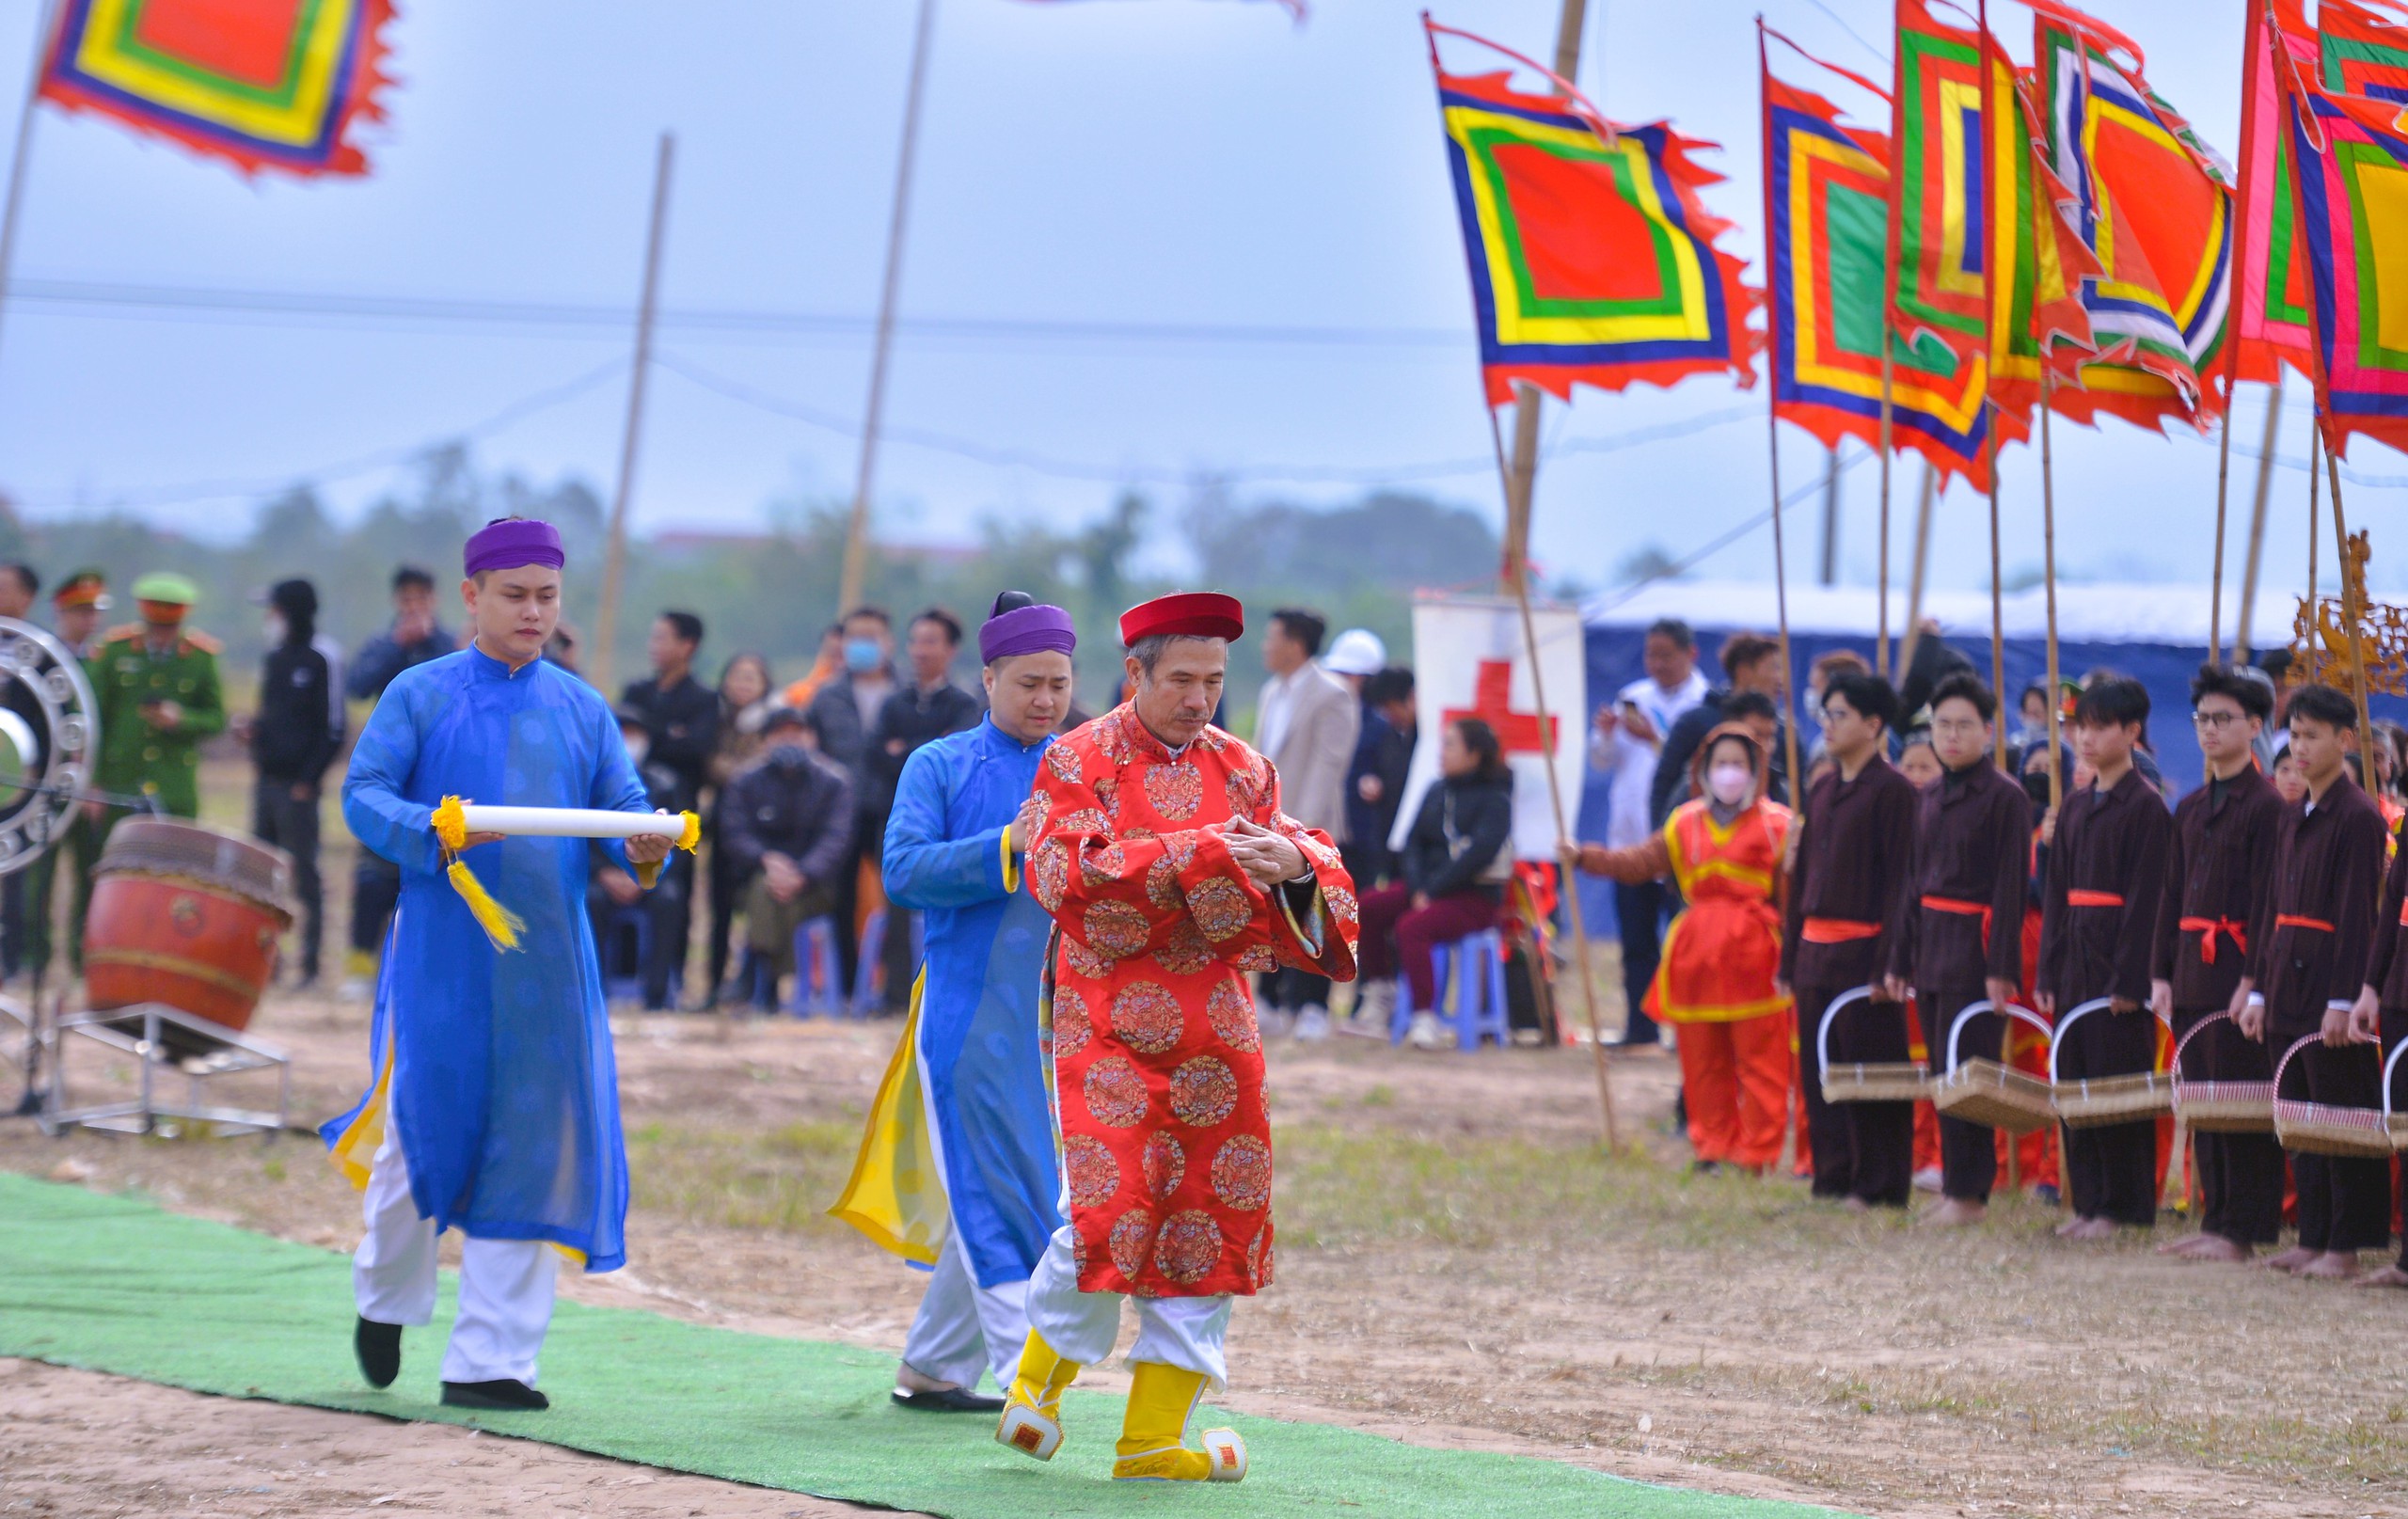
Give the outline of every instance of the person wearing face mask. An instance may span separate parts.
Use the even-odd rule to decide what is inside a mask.
[[[319,873],[319,812],[324,775],[341,752],[346,723],[340,647],[315,631],[319,599],[310,580],[294,578],[278,582],[268,593],[270,650],[263,658],[257,712],[247,724],[250,753],[257,770],[252,830],[257,838],[290,852],[294,862],[294,890],[305,913],[297,984],[310,986],[319,974],[323,939],[324,900]]]
[[[920,744],[903,764],[883,847],[884,879],[894,903],[925,913],[927,959],[845,1195],[832,1211],[892,1252],[932,1271],[905,1343],[893,1400],[916,1412],[1000,1414],[1004,1400],[977,1392],[980,1375],[991,1371],[999,1390],[1010,1386],[1027,1337],[1026,1283],[1061,1221],[1038,1004],[1043,957],[1053,926],[1042,905],[1020,885],[1025,854],[1018,820],[1071,694],[1076,637],[1069,612],[1006,591],[977,635],[989,709],[975,726]]]
[[[1688,906],[1672,924],[1645,1007],[1652,1018],[1676,1024],[1690,1141],[1699,1170],[1735,1167],[1759,1175],[1779,1161],[1787,1128],[1792,1087],[1793,1003],[1777,983],[1782,945],[1781,865],[1793,815],[1786,807],[1763,798],[1766,741],[1746,724],[1727,722],[1712,730],[1697,749],[1692,772],[1702,795],[1676,807],[1661,831],[1642,844],[1618,849],[1595,844],[1562,847],[1566,864],[1624,882],[1672,876]]]
[[[811,717],[785,706],[770,711],[763,721],[763,754],[726,783],[718,805],[721,847],[745,910],[751,1001],[758,1009],[776,1006],[778,980],[794,968],[793,939],[799,926],[832,910],[837,884],[855,860],[857,810],[850,773],[819,752]]]
[[[882,704],[903,683],[893,663],[894,641],[891,617],[883,609],[865,605],[848,611],[841,621],[843,672],[818,688],[806,708],[825,757],[844,767],[851,778],[856,817],[857,854],[832,883],[841,976],[847,989],[855,987],[861,933],[869,912],[882,905],[882,894],[878,884],[878,831],[883,827],[884,810],[867,758],[871,735]]]

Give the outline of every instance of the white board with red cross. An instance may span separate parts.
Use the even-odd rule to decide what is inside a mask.
[[[1576,808],[1583,773],[1586,704],[1584,631],[1576,609],[1541,604],[1532,608],[1541,667],[1534,684],[1518,606],[1510,599],[1450,597],[1419,600],[1413,607],[1418,735],[1404,796],[1389,843],[1401,849],[1424,795],[1438,775],[1438,744],[1444,724],[1465,716],[1480,716],[1497,733],[1514,776],[1514,847],[1517,860],[1553,861],[1558,838],[1546,771],[1551,761],[1568,809]],[[1546,717],[1540,720],[1542,687]]]

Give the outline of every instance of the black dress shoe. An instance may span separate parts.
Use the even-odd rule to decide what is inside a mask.
[[[893,1401],[899,1407],[922,1412],[998,1415],[1006,1405],[1004,1398],[982,1395],[967,1389],[956,1388],[932,1391],[913,1391],[898,1386],[891,1394]]]
[[[446,1406],[501,1411],[539,1411],[549,1407],[547,1396],[523,1383],[509,1378],[471,1383],[443,1382],[440,1401]]]
[[[357,1319],[355,1334],[355,1349],[356,1360],[365,1380],[373,1387],[380,1389],[389,1386],[397,1377],[400,1369],[402,1326],[376,1322],[361,1317]]]

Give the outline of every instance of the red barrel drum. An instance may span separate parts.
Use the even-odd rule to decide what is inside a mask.
[[[84,941],[87,994],[90,1007],[103,1009],[145,1003],[162,1003],[238,1031],[245,1028],[274,974],[279,937],[291,924],[292,859],[281,849],[181,820],[135,816],[113,830],[98,862]]]

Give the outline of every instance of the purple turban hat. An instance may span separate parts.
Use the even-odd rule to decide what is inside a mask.
[[[564,566],[564,553],[558,530],[548,522],[525,518],[505,518],[493,521],[468,538],[464,550],[465,573],[471,578],[483,572],[533,565],[559,568]]]
[[[1039,604],[1020,607],[993,616],[980,627],[979,641],[982,662],[989,663],[1009,657],[1047,651],[1069,654],[1075,651],[1075,630],[1071,615],[1059,607]]]

